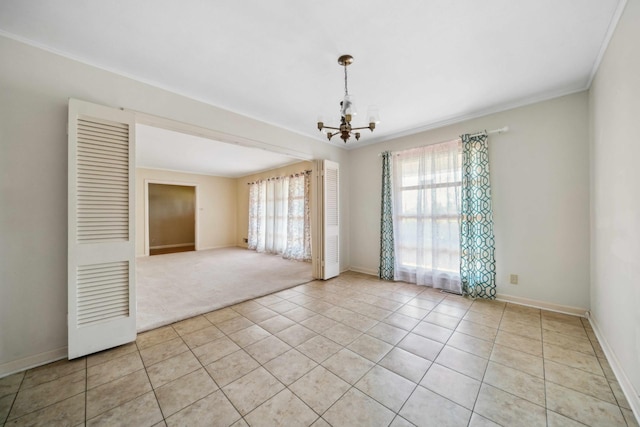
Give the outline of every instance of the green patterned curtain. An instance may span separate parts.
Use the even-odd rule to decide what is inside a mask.
[[[392,217],[393,208],[392,201],[391,166],[391,159],[392,153],[388,151],[382,153],[382,190],[380,240],[380,255],[379,278],[385,280],[394,280],[394,264],[395,260],[394,249],[393,222]]]
[[[467,134],[461,136],[462,142],[462,182],[460,236],[460,270],[463,294],[476,298],[495,299],[496,295],[495,243],[493,228],[489,166],[489,157],[487,135],[483,134],[475,136]]]

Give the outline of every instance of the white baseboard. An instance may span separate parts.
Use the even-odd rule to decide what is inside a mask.
[[[198,251],[207,250],[219,249],[226,248],[235,247],[239,247],[234,242],[233,244],[223,245],[218,246],[200,247],[197,248]]]
[[[585,317],[588,310],[585,308],[561,305],[559,304],[510,295],[504,294],[497,294],[496,299],[499,301],[508,302],[531,307],[567,314]]]
[[[353,266],[351,266],[347,268],[348,271],[352,271],[365,274],[372,275],[377,277],[378,275],[378,271],[363,267]]]
[[[198,247],[197,246],[196,251],[210,250],[217,249],[229,248],[236,247],[240,248],[247,249],[247,247],[242,247],[235,244],[229,244],[227,245],[216,246],[204,247]],[[147,254],[136,254],[136,258],[142,258],[150,256]]]
[[[177,244],[163,245],[151,246],[148,248],[152,250],[155,249],[159,249],[174,248],[191,246],[195,246],[195,242],[191,242],[193,243],[185,243]]]
[[[602,333],[595,318],[587,311],[587,317],[598,340],[621,388],[636,418],[636,420],[640,425],[640,394],[633,386],[617,358],[613,350]]]
[[[578,307],[568,306],[542,301],[504,294],[497,294],[497,300],[547,310],[562,313],[586,317],[587,309]],[[351,266],[347,270],[370,275],[378,277],[378,271],[368,268],[355,266]]]
[[[197,246],[196,251],[210,250],[216,249],[231,248],[237,247],[238,248],[247,249],[247,247],[245,246],[239,246],[236,244],[229,244],[227,245],[216,246],[202,247],[198,247]],[[144,254],[136,254],[136,258],[140,258],[147,257],[150,255]],[[155,248],[162,248],[160,247],[152,247]],[[186,246],[184,245],[178,245],[181,246]]]
[[[66,346],[57,349],[34,355],[8,362],[0,364],[0,378],[28,369],[39,366],[59,360],[64,359],[68,357],[68,351]]]

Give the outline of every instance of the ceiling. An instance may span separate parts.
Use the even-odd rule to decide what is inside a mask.
[[[227,143],[141,124],[136,124],[136,167],[168,170],[235,178],[292,164],[302,160],[260,149]]]
[[[340,54],[352,54],[356,60],[349,68],[349,92],[355,96],[362,120],[354,119],[354,125],[364,125],[367,105],[377,105],[382,120],[373,134],[364,133],[358,146],[517,106],[586,89],[626,0],[466,0],[446,1],[424,0],[327,0],[323,1],[265,0],[135,0],[86,1],[68,0],[1,0],[0,5],[0,33],[10,37],[323,141],[325,137],[315,128],[318,115],[324,115],[326,125],[338,124],[338,104],[343,94],[343,70],[336,62]],[[343,142],[336,138],[330,143],[343,147]]]

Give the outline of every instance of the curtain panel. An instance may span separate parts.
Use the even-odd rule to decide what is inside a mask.
[[[382,175],[381,214],[380,237],[380,253],[379,278],[385,280],[394,280],[394,275],[395,254],[394,251],[393,217],[393,204],[392,185],[391,160],[393,155],[390,151],[382,152]]]
[[[311,261],[311,237],[310,214],[310,173],[304,173],[289,178],[288,195],[288,205],[286,243],[286,247],[283,253],[283,258],[307,261]]]
[[[258,252],[265,252],[275,254],[283,254],[286,244],[286,240],[288,204],[288,192],[289,180],[286,178],[282,179],[269,179],[266,183],[266,202],[265,209],[264,247],[258,247]]]
[[[460,272],[462,283],[463,293],[470,296],[491,299],[496,298],[496,287],[495,242],[493,227],[489,162],[488,138],[486,134],[471,136],[466,134],[461,136],[462,144],[462,189],[460,235]]]
[[[266,181],[257,181],[249,184],[249,219],[248,242],[248,248],[253,250],[264,249],[264,237],[266,206]]]

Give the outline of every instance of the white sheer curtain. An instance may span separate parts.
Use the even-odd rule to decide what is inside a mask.
[[[289,182],[288,178],[269,179],[266,183],[266,206],[264,236],[264,247],[257,247],[258,252],[264,252],[276,254],[282,254],[285,248],[287,239],[288,187]]]
[[[393,179],[393,227],[395,258],[394,279],[461,293],[459,268],[460,264],[460,248],[459,225],[461,179],[461,148],[459,139],[450,142],[432,145],[394,153],[392,167]]]
[[[277,254],[282,254],[284,258],[306,261],[311,261],[311,252],[309,195],[310,181],[308,172],[292,176],[282,177],[259,181],[249,184],[249,215],[248,248],[261,252]]]
[[[266,219],[266,181],[257,181],[249,184],[249,219],[248,242],[248,248],[255,250],[264,250],[265,244],[265,232],[264,234]]]
[[[310,209],[309,205],[310,185],[310,175],[307,173],[293,176],[289,178],[288,208],[287,223],[287,242],[285,251],[283,255],[284,258],[308,261],[312,260],[311,259]]]

